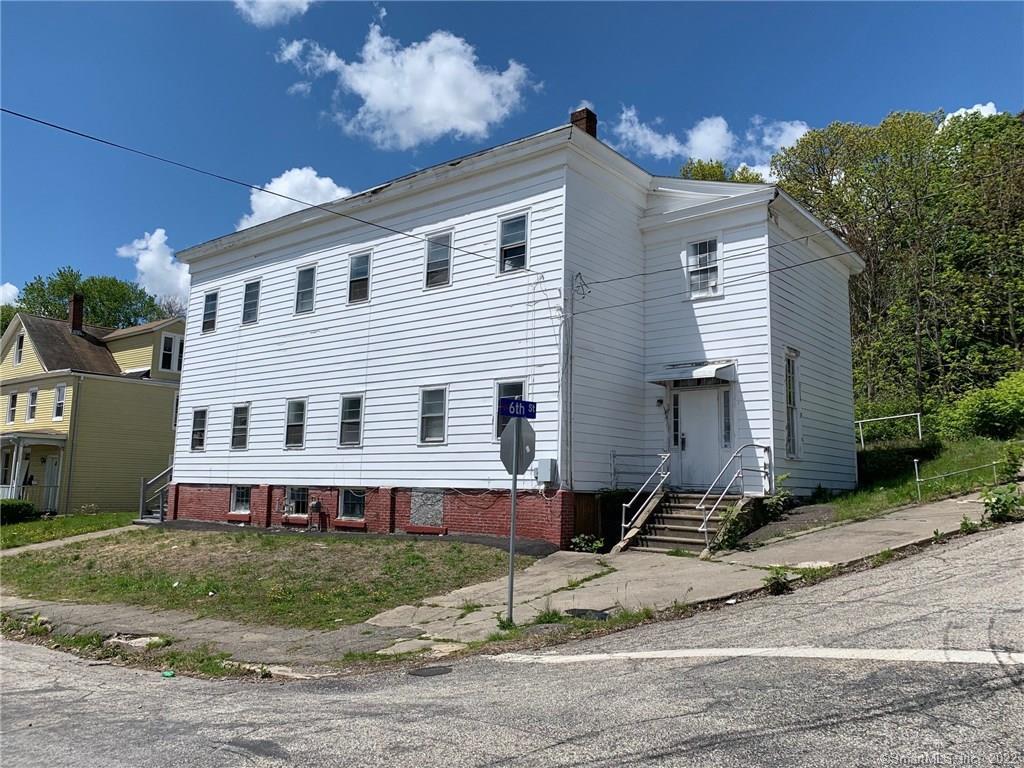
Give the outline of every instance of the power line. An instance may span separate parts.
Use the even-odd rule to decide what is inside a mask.
[[[322,204],[315,204],[241,180],[129,146],[4,107],[0,107],[0,112],[65,133],[173,166],[249,189],[272,195],[301,205],[307,208],[315,209],[424,243],[429,243],[429,238],[402,231],[373,221],[331,209]],[[495,263],[496,258],[456,246],[451,241],[447,246],[449,250],[463,253]],[[524,266],[521,271],[528,272],[543,278],[544,274]]]

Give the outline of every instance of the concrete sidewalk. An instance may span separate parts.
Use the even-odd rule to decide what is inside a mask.
[[[660,610],[679,604],[724,600],[762,588],[766,568],[780,563],[789,566],[851,563],[881,552],[931,540],[935,530],[945,533],[957,532],[963,515],[979,521],[983,508],[976,494],[904,509],[870,520],[833,526],[770,542],[753,551],[726,553],[710,561],[629,550],[614,556],[559,552],[539,560],[516,576],[514,618],[519,625],[528,624],[543,610],[591,609],[602,611],[645,608]],[[499,618],[505,614],[507,578],[498,578],[423,601],[417,605],[399,606],[359,624],[323,631],[248,626],[214,619],[202,619],[177,611],[156,611],[118,604],[90,605],[0,595],[2,610],[28,617],[36,612],[47,617],[58,632],[173,636],[179,646],[209,645],[243,661],[321,667],[351,651],[394,653],[421,650],[438,655],[458,650],[467,642],[484,640],[499,630]]]
[[[144,530],[141,526],[130,525],[121,527],[100,530],[47,541],[8,548],[0,550],[0,558],[14,556],[26,552],[50,549],[77,542],[105,537],[134,530]]]

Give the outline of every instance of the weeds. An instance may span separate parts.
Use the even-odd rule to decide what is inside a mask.
[[[978,532],[982,526],[977,522],[972,519],[966,514],[964,514],[960,522],[959,529],[960,533],[965,534],[973,534]]]
[[[895,553],[890,549],[886,548],[873,556],[871,559],[870,564],[872,568],[877,568],[889,562],[895,558]]]
[[[769,575],[764,577],[763,581],[766,591],[772,595],[781,595],[790,592],[792,588],[789,582],[787,569],[780,566],[775,566],[770,569]]]

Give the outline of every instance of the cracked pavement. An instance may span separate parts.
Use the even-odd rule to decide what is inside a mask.
[[[103,666],[35,646],[4,642],[0,656],[0,744],[4,766],[390,766],[630,766],[635,765],[750,766],[1021,765],[1024,761],[1024,666],[763,657],[606,660],[565,665],[509,664],[484,656],[453,662],[450,674],[415,678],[398,669],[360,676],[287,683],[164,679],[149,671]],[[959,539],[874,569],[851,573],[781,597],[763,597],[682,620],[653,624],[556,648],[560,654],[691,648],[771,646],[1024,650],[1024,526],[1018,525]]]

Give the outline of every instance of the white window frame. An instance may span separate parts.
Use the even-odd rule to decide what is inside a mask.
[[[364,393],[360,392],[352,392],[348,393],[344,393],[340,396],[339,407],[338,447],[343,449],[358,448],[362,448],[365,419],[366,398]],[[360,402],[359,435],[356,443],[346,443],[342,442],[342,438],[344,422],[344,409],[345,399],[359,398]]]
[[[283,502],[286,504],[288,503],[293,490],[297,490],[301,489],[305,490],[305,511],[299,511],[288,513],[291,515],[304,516],[309,514],[309,507],[311,502],[309,486],[300,486],[290,485],[285,487]]]
[[[54,398],[52,414],[52,421],[62,421],[64,417],[64,412],[66,408],[66,402],[67,384],[63,383],[55,385],[54,390]],[[58,415],[58,405],[60,408],[60,412]]]
[[[721,231],[704,233],[698,236],[688,238],[681,258],[684,276],[684,296],[687,301],[718,298],[724,295],[723,285],[724,277],[724,245]],[[691,265],[691,247],[714,239],[716,243],[716,260],[717,276],[714,290],[699,292],[694,292],[692,286],[692,271],[700,268]]]
[[[200,329],[202,334],[215,333],[217,325],[217,317],[219,310],[219,290],[215,290],[204,293],[202,311],[200,317]],[[206,329],[206,309],[208,300],[210,296],[214,296],[213,328]]]
[[[28,395],[26,403],[26,423],[30,423],[35,422],[38,409],[38,388],[34,387],[28,390]]]
[[[257,325],[259,320],[262,296],[262,277],[243,282],[240,321],[240,327],[249,327]],[[245,312],[246,294],[248,287],[253,284],[257,284],[256,311],[256,318],[247,322],[245,319]],[[315,275],[314,277],[314,301],[315,299]]]
[[[25,333],[21,331],[18,335],[15,342],[15,346],[13,362],[13,366],[18,366],[23,362],[25,343]]]
[[[369,302],[371,298],[372,277],[373,267],[373,249],[364,249],[350,253],[348,261],[348,268],[346,298],[348,304],[364,304]],[[352,299],[353,267],[353,259],[364,256],[367,258],[366,290],[366,298]],[[357,278],[361,280],[365,278]]]
[[[249,445],[249,436],[251,420],[251,403],[246,402],[242,403],[236,403],[232,405],[231,414],[231,421],[229,435],[229,449],[235,451],[243,451],[248,449]],[[239,447],[234,445],[235,421],[236,409],[244,408],[246,412],[245,435],[245,444]]]
[[[192,419],[190,427],[189,436],[190,452],[205,452],[209,427],[209,407],[197,407],[192,409]],[[195,447],[194,437],[196,430],[196,416],[201,411],[204,415],[202,433],[202,446],[198,448]]]
[[[504,384],[509,384],[518,383],[522,384],[522,399],[528,399],[528,382],[527,377],[510,377],[501,379],[494,381],[493,397],[492,420],[491,431],[492,441],[496,443],[500,442],[500,435],[498,432],[498,426],[500,419],[498,412],[500,397],[500,387]]]
[[[802,432],[800,414],[800,403],[801,397],[799,351],[793,348],[787,347],[785,351],[784,362],[784,397],[785,453],[788,459],[799,459],[801,455]],[[792,370],[792,386],[793,404],[790,403],[790,370]],[[792,408],[792,435],[790,431],[790,416]]]
[[[163,372],[180,373],[182,365],[182,358],[184,335],[165,332],[161,334],[160,346],[158,352],[159,356],[158,365],[158,369]],[[171,367],[166,369],[163,365],[164,347],[167,338],[172,339],[171,362]]]
[[[530,236],[531,218],[531,212],[528,208],[502,215],[497,218],[496,245],[496,274],[500,276],[521,274],[527,272],[530,266],[531,240]],[[524,240],[525,250],[523,267],[509,270],[502,270],[502,226],[505,221],[519,217],[525,217],[524,234]]]
[[[249,485],[233,485],[231,493],[230,508],[230,513],[242,514],[251,513],[251,495],[253,486]],[[237,509],[237,490],[240,488],[246,488],[249,492],[249,501],[244,509]]]
[[[3,449],[0,455],[0,484],[6,486],[11,485],[14,476],[13,459],[14,449]]]
[[[9,392],[5,418],[5,423],[10,424],[15,423],[17,414],[17,401],[19,392]]]
[[[419,402],[417,424],[417,446],[424,447],[441,446],[447,444],[449,420],[449,385],[431,385],[419,387]],[[442,440],[424,440],[423,417],[424,394],[429,391],[435,391],[441,389],[444,393],[444,407],[442,415],[443,421]]]
[[[425,237],[423,278],[422,286],[424,290],[432,291],[441,289],[452,286],[453,281],[453,269],[454,261],[453,257],[455,228],[448,228],[428,233]],[[444,236],[446,235],[449,237],[448,254],[448,266],[447,270],[448,274],[446,282],[433,285],[428,285],[430,247],[432,238]]]
[[[172,413],[172,432],[176,432],[179,414],[180,400],[180,392],[176,392],[175,394]]]
[[[313,314],[316,308],[318,267],[318,262],[300,265],[295,268],[295,288],[293,294],[293,316],[303,316]],[[298,307],[299,295],[299,276],[302,271],[313,269],[312,301],[310,308],[306,310],[299,311]]]
[[[340,489],[337,516],[338,519],[352,520],[366,520],[366,515],[365,505],[366,488],[346,487]],[[344,512],[345,508],[345,497],[348,492],[363,499],[363,515],[359,516],[346,515]]]
[[[308,422],[308,397],[300,397],[298,398],[288,398],[285,402],[284,445],[285,450],[300,450],[304,448],[307,434]],[[302,441],[300,444],[288,444],[288,437],[289,417],[290,405],[292,402],[303,402]]]

